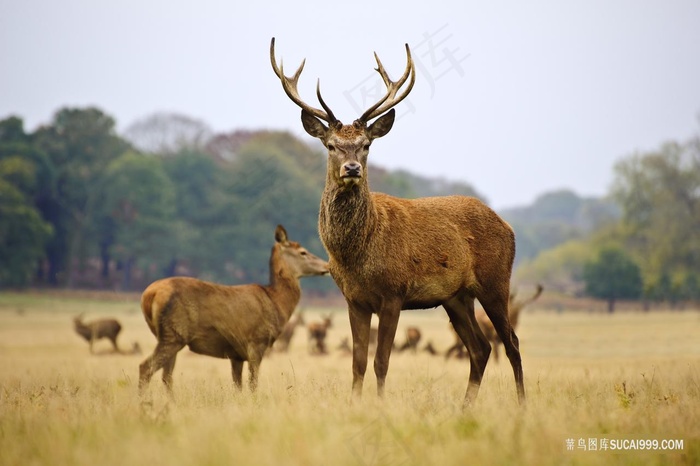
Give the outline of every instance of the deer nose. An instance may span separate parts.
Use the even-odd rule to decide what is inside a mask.
[[[362,167],[360,163],[356,162],[349,162],[345,164],[344,165],[344,176],[351,177],[358,177],[360,176]]]

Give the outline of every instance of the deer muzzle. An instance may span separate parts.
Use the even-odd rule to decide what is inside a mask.
[[[345,184],[358,183],[362,176],[362,165],[357,162],[349,162],[342,165],[340,172],[340,176]]]

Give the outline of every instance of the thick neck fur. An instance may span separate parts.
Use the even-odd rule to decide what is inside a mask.
[[[321,202],[319,218],[319,233],[325,247],[332,259],[346,267],[351,267],[355,263],[361,263],[364,259],[362,253],[366,251],[369,238],[375,228],[377,220],[377,213],[366,180],[350,187],[340,186],[333,180],[328,178]]]
[[[301,289],[299,279],[295,276],[281,256],[280,246],[276,245],[272,250],[270,261],[270,283],[265,288],[275,305],[285,318],[285,322],[289,319],[300,299],[301,295]]]

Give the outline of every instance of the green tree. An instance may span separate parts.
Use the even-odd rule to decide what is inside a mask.
[[[56,113],[51,125],[40,128],[31,136],[34,143],[48,158],[52,167],[50,188],[37,203],[43,217],[52,224],[55,233],[47,247],[47,256],[49,264],[48,282],[55,285],[61,282],[72,286],[74,275],[71,268],[75,258],[81,264],[97,247],[87,236],[103,181],[102,176],[108,164],[128,148],[128,144],[116,135],[114,120],[97,108],[63,108]]]
[[[52,232],[51,226],[43,220],[29,197],[24,194],[21,188],[27,189],[34,179],[31,164],[25,160],[17,157],[0,159],[0,287],[11,286],[15,287],[27,285],[36,269],[39,260],[44,257],[44,247]]]
[[[687,144],[669,143],[662,145],[659,150],[644,154],[636,154],[618,163],[615,168],[616,175],[612,194],[623,210],[622,224],[626,233],[625,245],[640,265],[646,286],[654,298],[674,301],[682,288],[681,284],[686,275],[700,269],[700,172],[700,143],[693,141]]]
[[[132,288],[132,272],[137,265],[164,264],[173,256],[173,252],[177,247],[177,236],[178,224],[174,221],[175,205],[175,190],[164,170],[159,159],[132,152],[127,152],[108,165],[103,180],[104,185],[99,200],[99,215],[104,225],[111,225],[113,240],[110,245],[110,256],[119,262],[123,271],[122,287],[127,290]]]
[[[613,312],[616,300],[621,299],[638,299],[642,292],[642,281],[639,267],[623,250],[613,247],[608,247],[600,250],[597,258],[585,264],[583,274],[587,295],[608,301],[608,312]]]
[[[230,168],[223,166],[210,155],[194,149],[184,149],[173,155],[162,157],[162,164],[175,189],[175,215],[180,225],[177,230],[178,248],[164,270],[166,276],[173,276],[177,265],[182,265],[195,275],[203,274],[211,278],[222,279],[221,252],[210,240],[212,232],[223,224],[235,222],[235,212],[227,212],[228,200],[223,191],[228,176],[232,175]]]
[[[52,233],[51,225],[44,220],[35,205],[36,200],[44,188],[48,169],[45,157],[31,145],[31,138],[24,132],[22,119],[11,117],[0,121],[0,286],[24,286],[30,283],[33,274],[37,269],[39,261],[45,257],[44,248]]]

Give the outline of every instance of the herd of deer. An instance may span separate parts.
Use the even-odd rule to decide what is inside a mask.
[[[274,37],[270,45],[270,61],[286,95],[301,108],[301,121],[306,133],[320,140],[328,152],[327,171],[318,220],[319,236],[329,257],[327,263],[288,238],[285,229],[278,225],[270,259],[270,282],[267,286],[255,285],[224,286],[182,276],[153,282],[142,294],[141,306],[147,325],[158,340],[155,350],[140,366],[139,390],[143,391],[156,371],[162,369],[162,382],[170,390],[177,353],[187,345],[193,352],[231,360],[234,384],[240,389],[244,360],[249,364],[251,390],[256,388],[260,361],[276,339],[282,347],[300,321],[289,322],[301,294],[299,279],[304,276],[330,274],[346,299],[351,327],[352,383],[354,399],[361,396],[372,333],[371,316],[378,315],[374,364],[378,396],[384,395],[387,372],[401,310],[443,307],[449,317],[462,352],[470,360],[470,374],[464,401],[465,407],[476,398],[494,341],[502,344],[513,371],[519,403],[526,401],[519,341],[513,328],[517,318],[509,315],[510,280],[515,251],[514,230],[480,199],[463,196],[447,196],[407,200],[369,191],[367,161],[371,142],[388,134],[395,121],[395,106],[408,96],[416,80],[416,68],[406,43],[407,68],[399,79],[393,82],[376,54],[377,70],[387,88],[386,93],[351,124],[342,124],[322,98],[319,84],[316,91],[321,110],[303,102],[296,87],[305,62],[290,76],[285,75],[282,63],[276,63]],[[327,352],[324,336],[331,324],[330,318],[309,330],[310,342],[318,354]],[[408,335],[406,344],[398,349],[416,349],[421,332]],[[475,314],[475,298],[483,307],[483,316]]]

